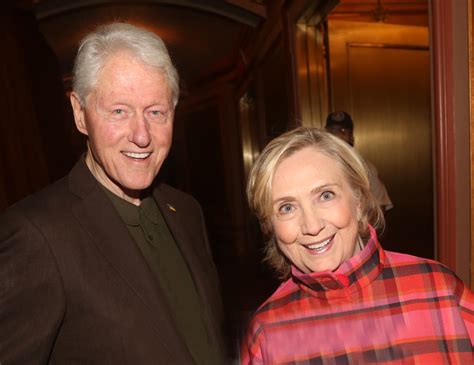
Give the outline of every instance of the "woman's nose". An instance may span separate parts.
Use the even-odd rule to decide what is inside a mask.
[[[321,232],[324,227],[324,221],[315,209],[308,209],[304,211],[302,215],[301,230],[303,234],[315,236]]]

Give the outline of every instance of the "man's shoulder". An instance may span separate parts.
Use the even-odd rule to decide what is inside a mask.
[[[40,190],[27,196],[10,206],[7,210],[18,210],[29,211],[37,213],[52,211],[56,209],[63,209],[63,207],[70,205],[80,197],[88,194],[97,183],[91,177],[83,159],[80,159],[67,175],[47,185]]]
[[[43,231],[57,224],[61,225],[67,217],[65,206],[69,198],[65,193],[67,190],[67,185],[66,178],[62,178],[39,191],[27,196],[10,206],[0,213],[0,240],[13,236],[26,237],[33,237],[38,234],[39,230]],[[30,241],[25,238],[25,242]]]
[[[17,202],[16,202],[6,209],[8,210],[23,209],[30,209],[41,208],[43,210],[55,202],[63,201],[65,193],[67,190],[67,177],[64,177],[52,183],[47,185],[40,190],[26,196]]]
[[[69,176],[64,177],[21,199],[5,209],[0,215],[0,225],[6,220],[10,220],[14,217],[21,220],[21,217],[31,221],[35,221],[39,224],[43,223],[47,220],[61,220],[69,208],[77,201],[78,197],[70,191]]]

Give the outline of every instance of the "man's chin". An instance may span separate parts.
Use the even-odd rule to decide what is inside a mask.
[[[136,181],[132,183],[128,183],[120,184],[119,186],[123,192],[129,195],[139,196],[140,195],[142,191],[147,190],[152,184],[153,180],[148,180],[141,182],[137,183]]]

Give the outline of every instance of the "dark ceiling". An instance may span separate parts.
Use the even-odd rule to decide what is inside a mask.
[[[180,74],[183,91],[198,85],[202,82],[230,71],[238,61],[243,43],[257,28],[265,17],[265,6],[262,1],[250,0],[203,0],[133,1],[67,0],[24,0],[34,12],[40,29],[50,46],[58,57],[66,80],[70,72],[79,40],[97,25],[113,21],[125,21],[145,27],[156,32],[167,45]]]
[[[118,20],[130,22],[145,27],[159,34],[167,45],[181,77],[181,89],[184,95],[206,81],[228,74],[235,69],[245,53],[246,44],[266,18],[267,9],[274,0],[80,0],[13,0],[34,12],[40,29],[58,58],[67,84],[79,41],[83,36],[99,24]],[[389,13],[392,17],[400,12],[406,20],[406,14],[416,14],[420,11],[427,12],[427,0],[338,0],[339,4],[332,13],[335,17],[343,19],[359,19],[372,18],[379,13],[385,17]]]

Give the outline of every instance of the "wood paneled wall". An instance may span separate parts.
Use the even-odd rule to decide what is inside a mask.
[[[37,190],[66,173],[70,168],[74,159],[71,146],[72,122],[65,97],[60,70],[55,56],[37,28],[36,20],[32,14],[7,7],[3,12],[0,24],[0,37],[3,50],[0,71],[0,107],[2,111],[0,123],[0,209],[4,208],[32,192]]]

